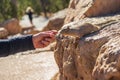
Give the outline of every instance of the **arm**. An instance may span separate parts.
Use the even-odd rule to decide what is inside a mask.
[[[34,48],[32,40],[32,35],[28,35],[26,36],[15,38],[3,40],[0,40],[0,56],[6,56],[10,54],[13,54],[17,52],[29,50],[35,49]]]
[[[54,30],[51,31],[41,32],[37,34],[33,35],[29,35],[15,38],[3,40],[0,40],[0,56],[7,56],[11,54],[15,54],[14,53],[28,50],[32,50],[36,48],[43,48],[49,45],[50,43],[54,41],[56,33],[58,32]]]

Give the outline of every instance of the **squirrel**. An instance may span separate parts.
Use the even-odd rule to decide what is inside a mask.
[[[85,23],[81,25],[77,24],[68,24],[64,25],[60,31],[59,30],[58,35],[63,34],[61,35],[67,36],[71,36],[80,38],[85,35],[99,30],[100,28],[100,27],[89,23]]]

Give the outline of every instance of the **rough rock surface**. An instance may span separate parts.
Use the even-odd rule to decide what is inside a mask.
[[[0,39],[3,38],[7,38],[8,34],[8,31],[4,28],[0,28]]]
[[[72,35],[63,35],[60,33],[59,32],[57,38],[56,36],[57,42],[54,53],[55,59],[58,65],[60,74],[59,79],[60,80],[119,80],[120,78],[120,73],[119,68],[120,70],[119,61],[119,43],[120,29],[120,15],[112,15],[114,16],[102,17],[90,18],[86,18],[77,22],[70,23],[69,27],[74,26],[79,26],[81,22],[82,23],[92,22],[90,23],[100,27],[100,30],[97,31],[86,35],[80,36],[82,37],[77,38]],[[87,27],[86,29],[83,29],[86,31]],[[74,31],[73,33],[75,33]],[[76,24],[78,25],[75,25]]]
[[[4,22],[2,25],[9,33],[11,35],[18,34],[16,33],[21,33],[22,29],[20,25],[19,26],[19,21],[17,19],[13,18],[14,19],[10,19]]]
[[[92,6],[86,11],[87,12],[83,14],[88,17],[95,16],[102,16],[103,15],[116,13],[120,11],[119,6],[120,8],[120,1],[118,0],[103,0],[105,1],[101,0],[94,0],[94,2]]]
[[[66,13],[67,9],[63,9],[65,10],[62,10],[54,14],[53,17],[51,17],[48,23],[43,29],[42,31],[53,30],[58,30],[63,26],[65,17],[66,17]]]
[[[103,46],[102,47],[100,50],[99,55],[97,59],[96,64],[93,71],[93,75],[95,80],[120,80],[120,73],[119,68],[120,70],[120,47],[119,49],[120,45],[120,35],[119,35],[120,33],[116,33],[118,34],[115,34],[113,38],[110,40]],[[119,25],[120,25],[119,23],[118,25],[114,26],[115,27],[118,29],[119,29],[118,31],[120,31],[120,30],[120,29],[117,27],[118,26],[120,27]]]
[[[79,20],[85,17],[102,16],[103,15],[115,13],[120,11],[119,6],[120,8],[120,0],[103,0],[105,1],[101,0],[71,0],[69,6],[67,13],[67,16],[65,20],[65,24],[73,21]]]

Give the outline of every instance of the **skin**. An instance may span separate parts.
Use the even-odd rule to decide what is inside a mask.
[[[49,31],[41,32],[37,34],[33,35],[32,39],[34,47],[35,48],[43,48],[47,46],[52,42],[55,40],[55,36],[57,33],[57,31],[55,30],[51,30],[53,31]]]

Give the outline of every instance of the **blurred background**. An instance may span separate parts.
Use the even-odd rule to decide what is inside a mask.
[[[58,11],[67,7],[68,7],[69,1],[70,0],[0,0],[0,22],[4,22],[3,21],[8,19],[13,18],[21,19],[22,17],[25,13],[26,8],[29,6],[31,6],[33,9],[35,13],[35,14],[40,15],[44,15],[45,17],[49,17],[51,13],[54,13]]]
[[[68,7],[69,3],[70,0],[0,0],[0,39],[5,38],[9,36],[19,34],[17,33],[26,34],[34,34],[39,32],[42,31],[54,29],[58,29],[63,25],[65,17],[65,9],[66,8]],[[55,13],[61,12],[59,11],[64,11],[58,14]],[[29,10],[33,10],[29,12]],[[56,16],[54,15],[56,14]],[[54,18],[56,19],[53,19]],[[51,23],[52,22],[54,23]],[[53,26],[50,26],[51,25]]]

